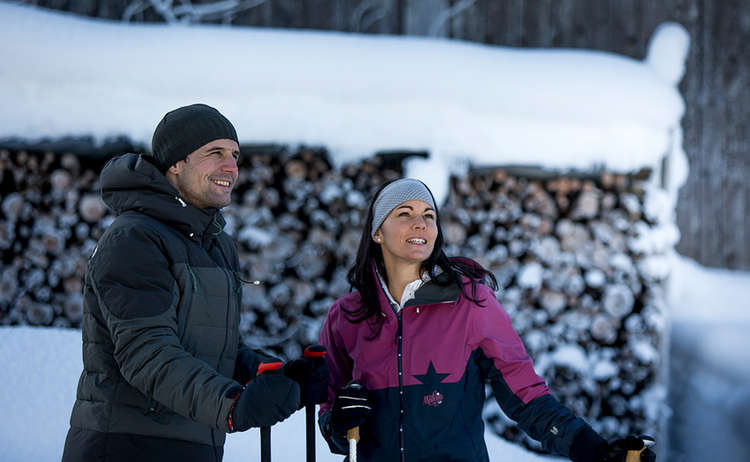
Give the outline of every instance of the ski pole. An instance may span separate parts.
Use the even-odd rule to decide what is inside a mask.
[[[306,404],[306,462],[315,462],[315,404]],[[305,348],[303,355],[306,358],[323,358],[326,352],[326,348],[318,344]]]
[[[260,427],[261,462],[271,462],[271,426]],[[282,362],[259,363],[257,375],[260,375],[265,372],[271,371],[275,371],[280,368],[283,364]]]
[[[359,426],[355,427],[351,428],[347,431],[347,440],[349,444],[349,462],[357,462],[357,444],[360,439]],[[347,384],[347,387],[351,387],[353,389],[361,389],[362,387],[360,384],[353,380]]]
[[[360,438],[359,433],[359,426],[352,428],[347,431],[347,439],[349,443],[349,462],[357,462],[357,444]]]
[[[626,462],[641,462],[641,453],[648,448],[654,446],[656,442],[655,439],[647,435],[639,435],[639,437],[643,442],[643,447],[639,450],[628,450],[626,457]]]

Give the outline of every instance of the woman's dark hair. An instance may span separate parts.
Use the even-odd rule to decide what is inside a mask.
[[[373,335],[368,339],[373,339],[378,336],[384,319],[380,314],[377,277],[374,272],[373,263],[381,275],[387,276],[380,245],[376,244],[371,237],[375,201],[386,186],[396,180],[392,180],[382,185],[371,198],[355,262],[348,272],[347,279],[352,288],[360,292],[361,306],[351,310],[344,309],[347,319],[354,324],[367,320],[373,329]],[[440,215],[435,204],[435,222],[437,227],[437,237],[431,254],[422,264],[421,269],[429,274],[433,282],[441,285],[456,284],[463,295],[481,306],[483,300],[478,300],[476,294],[477,283],[482,282],[494,290],[498,287],[496,279],[493,274],[471,259],[461,257],[449,258],[443,250],[444,238],[440,223]],[[467,277],[470,281],[471,290],[468,294],[462,276]],[[437,266],[448,276],[437,278]],[[431,191],[425,186],[436,204]]]

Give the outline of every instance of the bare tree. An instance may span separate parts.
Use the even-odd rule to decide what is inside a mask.
[[[431,25],[428,34],[430,36],[439,36],[443,28],[448,21],[457,16],[467,9],[475,4],[477,0],[462,0],[454,5],[440,12]]]
[[[376,23],[386,17],[389,13],[388,9],[377,5],[383,2],[367,0],[359,3],[352,12],[350,22],[351,30],[354,32],[365,32]]]
[[[266,0],[222,0],[210,3],[194,4],[189,0],[179,0],[177,4],[172,0],[134,0],[128,5],[123,13],[122,20],[128,22],[136,15],[151,8],[163,18],[168,24],[183,23],[198,23],[202,22],[220,20],[225,24],[230,24],[237,14],[264,4]]]

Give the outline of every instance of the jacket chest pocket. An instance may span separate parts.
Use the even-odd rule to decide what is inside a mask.
[[[236,339],[226,338],[237,334],[233,328],[237,323],[239,306],[235,280],[230,272],[216,267],[194,267],[184,264],[175,271],[181,291],[178,312],[178,334],[185,348],[197,356],[217,357],[224,351],[226,343],[237,343]]]

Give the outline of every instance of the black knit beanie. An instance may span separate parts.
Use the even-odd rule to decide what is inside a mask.
[[[229,120],[217,110],[205,104],[194,104],[170,111],[164,116],[155,129],[152,140],[152,146],[153,162],[161,172],[165,173],[173,165],[179,161],[184,159],[191,153],[205,144],[218,139],[230,139],[239,143],[235,129]]]

